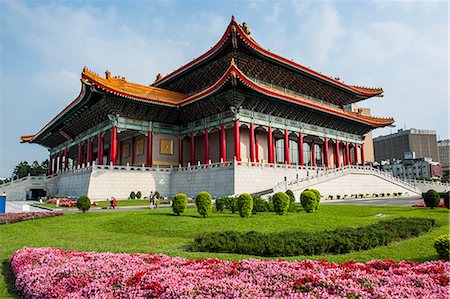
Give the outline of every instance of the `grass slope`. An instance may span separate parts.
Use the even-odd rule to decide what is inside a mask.
[[[285,216],[278,216],[273,213],[261,213],[246,219],[240,218],[238,214],[224,213],[213,213],[210,218],[200,218],[195,208],[188,208],[182,217],[173,216],[170,209],[113,212],[79,213],[0,226],[0,257],[3,262],[3,270],[0,276],[0,298],[13,298],[14,294],[10,287],[9,268],[8,261],[13,252],[23,247],[54,247],[84,251],[142,253],[162,253],[172,256],[179,256],[191,259],[213,257],[238,260],[252,257],[247,255],[188,252],[183,250],[199,232],[227,230],[271,232],[289,230],[301,230],[310,231],[331,230],[342,227],[354,227],[367,225],[380,221],[374,215],[381,213],[390,215],[380,219],[388,219],[402,216],[435,218],[439,227],[428,234],[384,247],[379,247],[371,250],[340,255],[331,255],[307,257],[303,256],[285,258],[289,260],[295,260],[324,258],[331,261],[345,261],[351,259],[362,261],[374,259],[392,259],[397,261],[408,259],[423,261],[438,258],[433,247],[433,242],[436,237],[449,232],[449,213],[447,209],[433,209],[401,207],[322,206],[317,213],[309,214],[304,212],[290,213]]]

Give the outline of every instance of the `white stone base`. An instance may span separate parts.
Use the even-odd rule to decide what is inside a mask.
[[[298,199],[300,193],[306,188],[316,188],[326,197],[340,195],[386,193],[420,194],[420,190],[409,184],[379,171],[365,167],[347,167],[335,171],[318,168],[275,165],[241,162],[227,162],[181,168],[174,168],[114,166],[100,166],[94,165],[80,169],[76,169],[46,178],[34,179],[30,177],[8,185],[4,184],[0,191],[5,191],[9,199],[22,200],[33,183],[48,191],[48,195],[55,195],[77,197],[85,194],[93,200],[104,200],[113,196],[119,199],[128,198],[131,192],[141,192],[143,197],[147,197],[152,192],[158,191],[163,197],[171,197],[178,193],[186,193],[190,198],[205,190],[215,197],[245,193],[256,193],[260,192],[271,193],[292,189]]]

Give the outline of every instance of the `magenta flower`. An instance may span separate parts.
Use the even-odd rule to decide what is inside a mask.
[[[446,298],[450,291],[450,261],[438,261],[419,263],[408,261],[397,262],[376,260],[363,263],[352,261],[341,263],[330,263],[325,260],[293,262],[274,260],[265,261],[256,259],[242,260],[238,262],[213,259],[190,260],[162,255],[144,254],[118,254],[68,251],[52,248],[24,248],[13,254],[12,261],[12,268],[16,278],[16,286],[26,298]]]

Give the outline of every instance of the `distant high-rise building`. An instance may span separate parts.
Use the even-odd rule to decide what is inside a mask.
[[[433,161],[438,161],[438,156],[436,132],[435,130],[412,129],[406,130],[401,129],[396,133],[391,134],[384,136],[380,136],[373,139],[375,156],[376,161],[397,159],[414,158],[426,158],[424,157],[432,158]]]
[[[438,154],[440,164],[441,163],[443,171],[444,170],[449,170],[450,168],[450,140],[448,139],[446,140],[442,140],[437,142]]]

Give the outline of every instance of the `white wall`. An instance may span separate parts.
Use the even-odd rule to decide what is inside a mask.
[[[235,172],[235,176],[234,180],[235,184],[235,194],[259,192],[268,189],[273,188],[276,184],[282,182],[286,176],[288,181],[291,181],[297,178],[297,173],[300,178],[307,176],[307,171],[303,169],[299,169],[280,167],[272,167],[264,166],[264,168],[260,167],[250,167],[243,165],[237,165]]]
[[[128,198],[131,192],[141,191],[143,197],[148,196],[151,191],[159,191],[162,196],[168,196],[170,192],[170,171],[153,171],[131,170],[127,171],[123,170],[94,169],[90,177],[89,188],[87,194],[92,199],[106,199],[113,196],[119,199],[124,199]]]
[[[213,196],[217,197],[234,194],[234,171],[233,167],[206,167],[208,168],[190,170],[176,171],[172,173],[170,180],[171,184],[170,193],[171,197],[177,193],[184,193],[191,197],[195,197],[200,191],[207,191]]]

